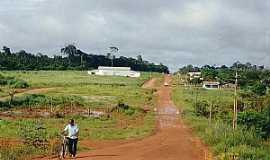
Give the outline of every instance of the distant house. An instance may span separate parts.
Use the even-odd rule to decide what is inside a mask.
[[[235,86],[235,84],[233,83],[226,83],[221,86],[223,88],[234,88]]]
[[[87,71],[89,72],[87,73],[92,75],[109,76],[116,76],[133,77],[140,77],[140,72],[134,71],[132,71],[130,67],[107,67],[101,66],[96,70]]]
[[[191,80],[197,78],[202,79],[201,74],[201,72],[188,72],[187,74],[189,78],[189,80]]]
[[[203,84],[203,88],[208,89],[219,89],[220,87],[220,83],[218,82],[214,82],[204,81]]]

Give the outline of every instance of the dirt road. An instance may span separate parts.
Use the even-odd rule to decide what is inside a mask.
[[[34,88],[30,89],[20,89],[16,90],[16,94],[15,92],[14,97],[19,97],[24,95],[25,94],[36,94],[45,93],[52,90],[57,89],[55,88]],[[0,97],[0,101],[4,101],[8,99],[10,99],[10,97],[8,96],[4,96],[6,97]]]
[[[158,120],[157,132],[152,136],[140,140],[127,142],[116,145],[109,145],[99,148],[95,150],[82,153],[78,155],[77,159],[82,160],[209,160],[207,148],[203,145],[200,142],[197,138],[194,138],[190,130],[183,124],[179,114],[178,110],[173,103],[171,99],[171,87],[167,86],[161,86],[158,90],[157,94],[158,94],[157,120]],[[155,80],[151,80],[146,83],[150,84],[143,85],[147,88],[153,87]],[[172,79],[170,76],[166,76],[165,81],[170,84]]]
[[[141,140],[128,143],[121,144],[117,146],[103,148],[79,154],[77,159],[84,160],[150,160],[204,160],[208,159],[206,146],[205,148],[198,139],[194,139],[192,135],[190,130],[182,123],[177,109],[171,100],[171,88],[163,86],[157,91],[158,97],[158,130],[156,134],[147,138]],[[170,83],[172,78],[170,76],[166,76],[165,79],[166,82]],[[148,81],[154,85],[153,81]]]

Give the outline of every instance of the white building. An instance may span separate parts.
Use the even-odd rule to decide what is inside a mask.
[[[212,82],[206,81],[204,82],[203,83],[203,88],[208,89],[219,89],[220,87],[220,83],[218,82]]]
[[[89,72],[87,73],[92,75],[109,76],[116,76],[133,77],[140,77],[140,72],[132,71],[130,67],[107,67],[101,66],[96,70],[87,71]]]
[[[202,80],[201,73],[202,72],[188,72],[187,74],[189,78],[189,80],[193,80],[192,79],[198,78]]]

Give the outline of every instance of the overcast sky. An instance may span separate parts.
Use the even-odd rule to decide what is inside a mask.
[[[136,57],[140,53],[144,59],[158,63],[162,62],[167,65],[172,69],[187,64],[203,65],[204,64],[231,64],[235,61],[248,62],[270,66],[270,1],[248,0],[0,0],[0,46],[6,45],[14,51],[22,49],[33,53],[42,52],[50,55],[59,54],[60,48],[69,43],[75,43],[77,47],[88,53],[106,53],[109,46],[116,46],[120,48],[119,55],[130,56]]]

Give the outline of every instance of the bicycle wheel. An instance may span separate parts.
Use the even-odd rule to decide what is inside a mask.
[[[67,153],[67,148],[65,143],[63,143],[62,145],[61,143],[61,148],[59,153],[59,157],[60,159],[64,159],[66,157]]]
[[[63,152],[64,150],[63,154],[63,158],[65,158],[68,154],[68,148],[67,141],[65,141],[65,143],[63,145]]]

